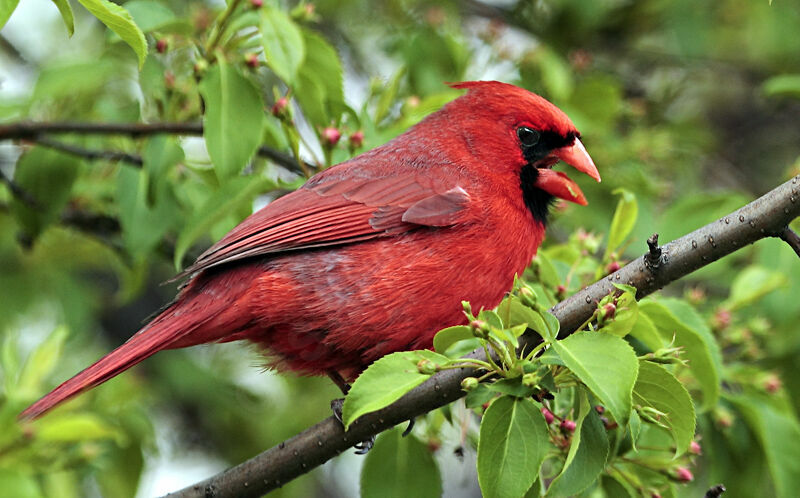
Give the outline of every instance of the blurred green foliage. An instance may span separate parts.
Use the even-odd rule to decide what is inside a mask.
[[[88,12],[63,1],[0,5],[0,56],[0,78],[13,84],[0,92],[0,126],[16,121],[197,122],[212,115],[222,128],[206,127],[205,146],[193,137],[158,136],[52,135],[70,148],[123,151],[141,156],[142,168],[122,161],[92,160],[26,141],[0,143],[0,172],[33,198],[17,195],[6,180],[0,188],[0,491],[11,496],[131,496],[145,489],[159,453],[175,460],[196,452],[224,465],[236,463],[326,417],[328,402],[337,392],[326,380],[258,375],[258,353],[239,345],[164,353],[32,424],[19,425],[14,418],[22,408],[135,332],[141,321],[171,298],[174,288],[157,286],[180,266],[252,212],[253,206],[301,184],[305,174],[385,142],[459,94],[442,83],[470,79],[501,79],[543,94],[572,116],[604,179],[596,185],[577,177],[592,207],[557,205],[543,254],[550,263],[533,267],[530,276],[563,295],[641,252],[651,232],[667,241],[727,213],[800,170],[800,36],[800,4],[783,1],[738,2],[537,0],[516,2],[323,0],[315,3],[234,1],[228,3],[134,0],[117,5],[102,0],[81,2],[116,32],[101,27]],[[696,460],[695,483],[669,491],[681,496],[698,496],[713,483],[725,482],[729,496],[790,496],[800,485],[790,463],[798,452],[796,412],[800,407],[800,333],[800,265],[791,250],[778,241],[766,240],[711,265],[665,290],[681,323],[719,345],[723,394],[716,404],[695,395],[703,454]],[[353,473],[316,472],[280,489],[287,496],[348,494]],[[436,453],[449,495],[459,492],[448,480],[447,468],[459,465],[451,450],[471,452],[475,436],[466,431]],[[437,450],[455,407],[430,416],[416,437]],[[255,152],[259,143],[306,160],[311,166],[279,164]],[[636,488],[613,474],[600,482],[610,497]],[[321,140],[325,127],[336,127],[344,137],[334,145]],[[390,433],[384,443],[424,450],[421,441],[399,442]],[[615,208],[621,201],[628,211],[611,227]],[[54,18],[39,17],[35,9],[52,10]],[[285,110],[274,107],[283,95],[289,98]],[[143,39],[149,52],[139,70]],[[688,379],[692,392],[709,393]],[[691,304],[697,312],[677,313]],[[350,138],[362,130],[363,143]]]

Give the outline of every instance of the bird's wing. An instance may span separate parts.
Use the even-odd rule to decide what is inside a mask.
[[[214,266],[249,257],[310,248],[345,244],[394,235],[412,230],[421,226],[442,227],[455,224],[463,220],[470,194],[452,182],[436,181],[413,172],[389,177],[378,178],[326,176],[320,181],[313,180],[298,190],[278,199],[249,217],[201,255],[196,262],[185,270],[182,275],[191,274]]]

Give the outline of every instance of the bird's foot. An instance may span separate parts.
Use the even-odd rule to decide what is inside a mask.
[[[374,435],[354,446],[357,455],[364,455],[375,445],[375,437]],[[331,409],[335,418],[343,425],[342,410],[344,399],[342,398],[338,398],[331,401]]]
[[[405,437],[409,435],[413,429],[415,425],[415,417],[413,417],[408,420],[408,425],[407,427],[402,434],[402,437]]]

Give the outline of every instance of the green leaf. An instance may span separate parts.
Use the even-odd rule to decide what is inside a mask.
[[[135,258],[142,258],[154,249],[164,235],[176,222],[180,209],[170,184],[166,182],[161,183],[150,202],[148,202],[149,182],[149,175],[144,171],[123,164],[119,169],[117,180],[117,200],[120,212],[119,217],[122,228],[122,238],[126,248]]]
[[[68,335],[68,329],[64,326],[59,326],[33,351],[26,362],[18,381],[16,388],[24,393],[40,393],[42,380],[49,375],[60,357],[63,345]]]
[[[0,29],[4,26],[16,8],[20,0],[0,0]]]
[[[234,67],[221,60],[209,70],[200,85],[200,91],[204,99],[206,108],[203,120],[206,145],[220,184],[238,175],[254,154],[260,143],[264,117],[262,97],[256,87]]]
[[[622,188],[618,188],[613,191],[614,194],[620,195],[612,220],[608,236],[608,241],[605,253],[603,259],[607,260],[612,252],[616,251],[626,239],[632,230],[636,222],[638,215],[638,204],[635,195],[631,192]]]
[[[800,74],[785,74],[772,77],[763,83],[762,88],[763,93],[770,97],[780,96],[793,97],[800,97]]]
[[[74,17],[72,9],[70,4],[68,0],[52,0],[58,9],[60,13],[70,36],[74,35]],[[2,22],[0,22],[0,27],[2,27]]]
[[[632,407],[632,392],[639,366],[635,353],[627,342],[616,336],[594,332],[579,332],[559,341],[552,342],[553,348],[566,365],[606,406],[620,426],[626,426]]]
[[[772,396],[748,392],[743,394],[726,396],[739,410],[760,442],[779,498],[796,496],[800,485],[800,447],[797,443],[800,439],[800,425],[789,404]]]
[[[33,475],[30,475],[22,470],[22,464],[17,464],[18,468],[0,468],[0,488],[4,496],[16,498],[41,498],[44,496],[39,485]]]
[[[272,184],[269,180],[258,177],[237,177],[228,182],[208,197],[201,207],[195,211],[185,224],[183,229],[179,235],[175,247],[174,262],[177,269],[181,268],[183,259],[186,252],[197,239],[208,232],[213,226],[244,206],[252,204],[253,198]]]
[[[676,444],[676,457],[686,452],[694,436],[696,422],[693,402],[688,392],[672,373],[661,366],[641,359],[639,363],[639,371],[633,394],[634,403],[646,407],[652,407],[668,415],[662,422],[670,428]]]
[[[489,310],[482,310],[479,314],[477,318],[486,322],[488,325],[497,329],[503,329],[504,327],[503,321],[499,315],[495,311]]]
[[[524,398],[529,396],[533,393],[535,389],[523,385],[521,381],[523,377],[519,376],[520,377],[501,379],[495,382],[487,384],[488,389],[491,391],[520,398]]]
[[[148,180],[147,203],[151,206],[155,204],[156,198],[160,189],[164,188],[164,183],[171,168],[184,159],[184,153],[182,148],[178,144],[175,138],[164,135],[156,135],[147,139],[142,155],[143,163],[143,169],[147,174]]]
[[[124,3],[125,7],[129,12],[135,22],[144,33],[147,33],[161,29],[184,22],[178,19],[172,10],[161,2],[149,0],[132,0]]]
[[[298,74],[296,89],[296,97],[305,115],[315,126],[320,127],[329,125],[331,121],[337,121],[343,112],[350,112],[352,116],[356,117],[354,113],[345,105],[343,87],[343,69],[336,49],[322,37],[310,30],[303,30],[302,34],[306,51],[306,56]]]
[[[748,305],[760,299],[767,294],[775,290],[788,284],[788,280],[784,274],[776,270],[770,270],[760,266],[753,265],[748,267],[738,274],[732,283],[730,297],[721,305],[732,311]]]
[[[100,439],[114,439],[119,440],[125,436],[117,429],[108,424],[98,417],[87,413],[66,413],[64,414],[53,414],[36,422],[36,435],[38,439],[48,442],[76,442]]]
[[[393,429],[380,435],[366,457],[361,473],[361,498],[397,498],[442,496],[442,484],[438,465],[429,448],[412,434],[402,438],[401,429]]]
[[[140,70],[147,56],[147,44],[143,33],[136,24],[128,11],[123,7],[106,0],[77,0],[105,25],[115,33],[133,49],[138,58]]]
[[[56,221],[70,197],[73,185],[79,173],[81,162],[72,156],[40,147],[34,147],[22,155],[17,164],[14,174],[14,179],[17,185],[31,196],[37,205],[32,206],[16,198],[11,201],[11,210],[28,236],[36,237],[50,224]]]
[[[389,405],[426,380],[430,378],[430,375],[421,373],[417,365],[422,360],[427,360],[441,366],[449,361],[448,357],[426,350],[419,350],[393,353],[383,357],[373,363],[356,379],[345,399],[342,411],[343,423],[346,429],[357,419],[364,414],[376,411]]]
[[[638,340],[652,351],[665,347],[668,341],[665,341],[659,333],[652,321],[647,315],[640,313],[637,318],[636,322],[629,333],[630,335]]]
[[[395,72],[391,79],[383,90],[381,91],[379,99],[375,109],[374,120],[377,125],[388,115],[390,109],[396,102],[397,95],[399,91],[400,85],[407,71],[405,65]]]
[[[678,300],[662,299],[658,302],[647,299],[639,302],[640,312],[649,317],[665,341],[670,341],[674,338],[675,346],[680,346],[684,348],[683,355],[688,361],[689,367],[700,386],[703,396],[702,410],[712,409],[716,405],[720,392],[720,381],[721,359],[718,345],[700,317],[687,303]]]
[[[497,313],[505,324],[511,327],[524,324],[530,329],[536,331],[541,337],[551,337],[550,327],[546,323],[545,318],[543,314],[523,304],[517,296],[508,296],[497,306]]]
[[[303,37],[298,27],[291,18],[279,9],[265,4],[261,9],[261,28],[262,42],[267,63],[274,73],[291,86],[295,83],[295,78],[298,70],[304,59],[306,51]]]
[[[609,443],[607,433],[604,425],[589,402],[585,391],[581,390],[580,397],[579,413],[576,419],[576,428],[570,444],[570,448],[561,473],[553,480],[547,491],[547,496],[570,496],[580,493],[596,480],[598,476],[605,466],[609,450]]]
[[[473,338],[474,337],[471,327],[462,325],[445,328],[436,333],[433,342],[434,350],[440,353],[444,353],[454,344],[461,341]]]
[[[540,467],[550,447],[549,434],[545,420],[538,407],[531,399],[523,399],[506,396],[502,396],[491,403],[481,420],[477,461],[478,479],[483,496],[487,498],[517,498],[525,494],[537,479]]]

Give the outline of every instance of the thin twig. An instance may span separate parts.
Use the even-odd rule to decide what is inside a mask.
[[[45,136],[42,136],[31,139],[36,143],[43,146],[57,150],[61,152],[91,160],[97,160],[120,161],[128,163],[141,168],[143,164],[142,156],[125,152],[109,150],[98,150],[90,149],[58,141]]]
[[[788,243],[800,258],[800,236],[795,232],[787,225],[779,234],[779,238]]]
[[[33,209],[37,209],[40,205],[37,199],[25,189],[19,185],[12,179],[10,178],[0,169],[0,183],[6,184],[12,195],[27,206]]]
[[[373,435],[447,404],[466,395],[460,386],[463,379],[475,374],[471,367],[441,371],[391,405],[379,411],[365,415],[354,422],[346,433],[339,421],[331,417],[245,462],[219,474],[169,495],[182,498],[195,497],[217,498],[232,497],[256,497],[281,486]],[[686,275],[749,244],[778,232],[800,214],[800,204],[790,200],[800,181],[800,175],[729,215],[661,247],[660,267],[656,270],[644,264],[649,252],[611,275],[604,278],[556,305],[551,310],[561,324],[561,336],[569,335],[594,312],[598,301],[615,289],[614,283],[625,283],[637,288],[637,297],[641,298]],[[531,348],[537,340],[526,335],[521,338],[521,348]],[[486,357],[482,350],[475,350],[467,357],[485,361]]]
[[[0,140],[19,139],[25,139],[48,145],[41,142],[51,140],[45,135],[62,134],[99,135],[126,135],[136,138],[146,136],[162,134],[199,136],[203,134],[203,123],[172,123],[168,122],[154,123],[95,123],[73,122],[24,122],[7,123],[0,125]],[[72,145],[65,146],[73,150],[59,149],[65,152],[93,159],[131,160],[127,162],[134,162],[140,160],[139,156],[127,152],[82,150]],[[261,145],[257,152],[260,157],[264,157],[293,172],[303,173],[303,169],[294,158],[269,146]],[[305,161],[300,162],[310,170],[314,170],[316,166]]]

